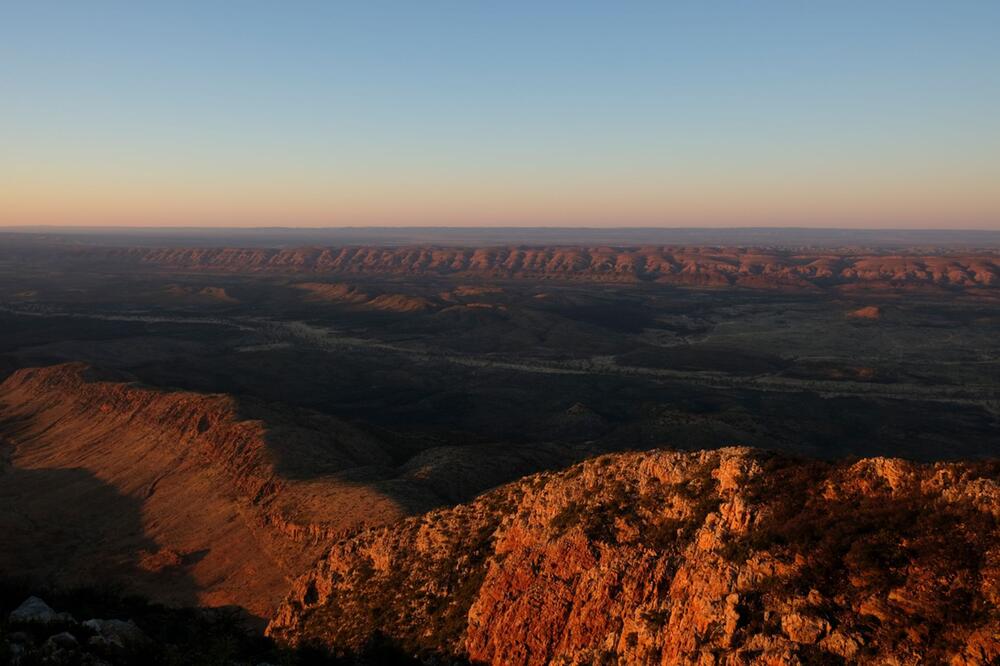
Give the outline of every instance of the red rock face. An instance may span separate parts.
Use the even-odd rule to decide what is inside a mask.
[[[299,580],[269,626],[270,635],[293,643],[318,642],[339,651],[359,647],[378,630],[408,651],[496,664],[603,663],[713,664],[892,663],[988,664],[1000,659],[1000,489],[996,464],[917,464],[872,458],[852,464],[831,464],[782,459],[745,448],[686,454],[665,452],[603,456],[561,472],[538,474],[484,495],[474,502],[372,530],[335,543],[313,571]]]
[[[1000,281],[1000,260],[995,253],[922,255],[858,254],[854,252],[803,254],[787,251],[762,252],[754,249],[699,247],[588,248],[584,247],[398,248],[370,247],[263,249],[216,248],[91,248],[61,252],[61,257],[114,262],[120,265],[233,272],[275,272],[317,274],[453,275],[516,278],[521,277],[657,283],[698,286],[731,286],[773,289],[813,289],[861,284],[912,287],[927,286],[967,288],[995,287]]]

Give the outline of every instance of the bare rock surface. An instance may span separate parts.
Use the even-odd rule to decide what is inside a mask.
[[[877,320],[881,318],[882,314],[881,308],[877,306],[867,306],[852,311],[848,313],[848,317],[858,319]]]
[[[572,664],[617,663],[699,664],[918,663],[987,664],[1000,660],[1000,534],[997,527],[998,466],[994,463],[921,465],[893,459],[867,459],[852,463],[825,463],[785,458],[749,449],[733,448],[695,453],[657,452],[605,455],[557,473],[541,473],[486,493],[473,502],[376,528],[333,543],[313,571],[300,578],[268,627],[269,635],[294,644],[316,644],[347,653],[380,635],[413,654],[493,664]]]

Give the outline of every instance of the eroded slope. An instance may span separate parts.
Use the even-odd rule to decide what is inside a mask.
[[[125,375],[103,373],[78,363],[15,372],[0,387],[0,445],[5,463],[0,473],[0,527],[7,536],[0,554],[0,570],[71,584],[107,580],[124,582],[157,599],[187,604],[238,605],[265,616],[287,589],[288,577],[300,574],[320,552],[319,544],[362,524],[380,524],[438,504],[430,493],[388,479],[391,461],[383,445],[369,435],[331,417],[217,395],[157,390],[130,382]]]

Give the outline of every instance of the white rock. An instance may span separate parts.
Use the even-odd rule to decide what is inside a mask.
[[[40,598],[31,596],[9,615],[9,621],[13,624],[21,623],[50,624],[57,622],[75,623],[74,617],[67,613],[57,613]]]

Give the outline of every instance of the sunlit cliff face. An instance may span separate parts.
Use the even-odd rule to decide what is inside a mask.
[[[783,459],[744,448],[685,454],[661,452],[603,456],[558,473],[537,475],[481,495],[474,502],[357,534],[335,545],[296,584],[268,627],[272,637],[299,643],[314,641],[339,650],[365,644],[375,629],[351,618],[379,617],[378,630],[411,652],[455,656],[492,664],[596,663],[600,662],[698,664],[723,653],[730,663],[907,663],[906,653],[961,664],[989,663],[1000,656],[996,620],[986,611],[996,599],[995,558],[975,555],[996,547],[997,487],[993,467],[946,464],[930,467],[882,457],[835,465]]]

